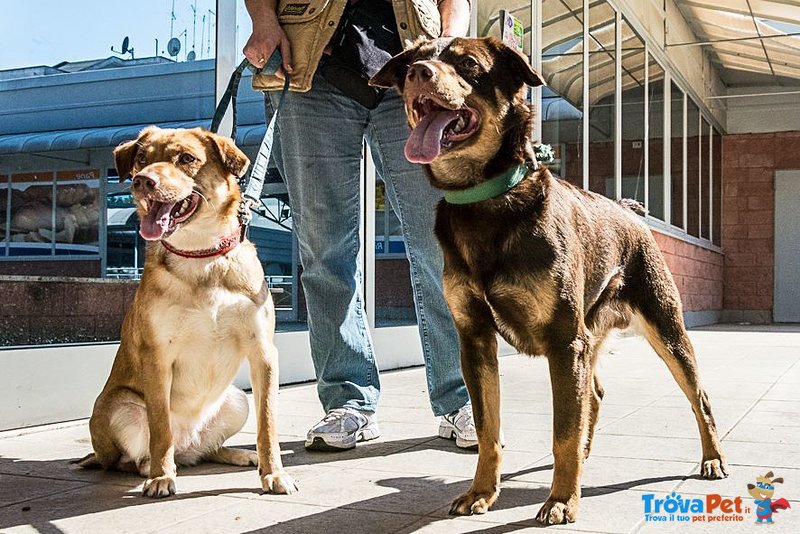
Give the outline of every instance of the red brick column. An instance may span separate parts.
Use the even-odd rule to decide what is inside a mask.
[[[725,136],[723,140],[723,193],[722,246],[725,253],[724,286],[724,321],[768,322],[772,320],[774,277],[774,175],[776,170],[800,168],[800,132],[779,132],[766,134],[746,134]]]

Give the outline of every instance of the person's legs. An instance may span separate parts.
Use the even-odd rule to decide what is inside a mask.
[[[361,282],[359,221],[360,203],[359,177],[363,135],[368,116],[367,111],[316,76],[312,90],[307,93],[288,92],[277,122],[275,148],[273,158],[287,184],[293,220],[293,228],[298,238],[300,257],[303,268],[302,280],[307,306],[311,350],[316,372],[319,398],[326,412],[342,407],[367,412],[376,411],[380,387],[371,338],[365,318]],[[276,108],[280,92],[268,93],[268,108]]]
[[[468,405],[469,399],[460,370],[459,343],[453,322],[442,292],[442,254],[434,234],[435,206],[443,195],[431,186],[421,167],[406,160],[403,149],[409,135],[402,101],[398,95],[389,92],[377,108],[370,113],[370,121],[366,134],[379,175],[385,182],[389,200],[400,219],[409,262],[419,330],[423,348],[431,406],[436,415],[446,415]]]

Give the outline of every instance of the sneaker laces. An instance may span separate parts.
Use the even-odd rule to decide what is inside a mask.
[[[348,415],[355,415],[352,411],[345,408],[335,408],[326,413],[321,422],[330,423],[339,421],[344,418]]]
[[[366,424],[368,419],[365,415],[354,409],[345,407],[332,409],[326,413],[320,422],[314,428],[332,424],[338,424],[341,429],[345,431],[353,431]],[[348,429],[348,422],[350,422],[356,427],[353,429]]]
[[[476,432],[476,427],[475,427],[471,404],[468,404],[448,415],[452,418],[453,425],[460,430],[467,431]]]

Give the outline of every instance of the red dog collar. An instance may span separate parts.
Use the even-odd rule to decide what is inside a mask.
[[[184,250],[178,249],[171,245],[166,240],[161,240],[161,243],[167,251],[184,258],[193,258],[197,259],[214,257],[226,254],[231,251],[239,245],[241,241],[241,224],[239,229],[233,234],[220,239],[214,247],[208,249],[194,250]]]

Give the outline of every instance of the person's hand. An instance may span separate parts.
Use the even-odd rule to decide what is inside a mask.
[[[262,69],[277,47],[282,55],[282,70],[290,74],[292,73],[291,58],[291,48],[287,37],[275,16],[263,18],[257,26],[254,21],[253,31],[243,50],[245,57],[257,68]],[[279,77],[283,77],[281,70],[276,73]]]
[[[469,32],[470,22],[471,0],[439,0],[437,4],[441,17],[441,33],[440,37],[466,37]]]

